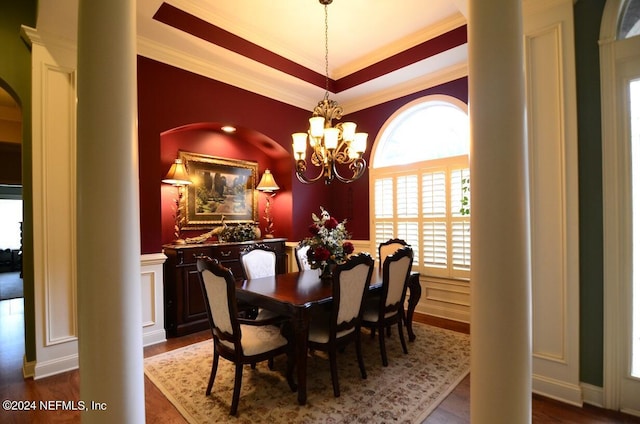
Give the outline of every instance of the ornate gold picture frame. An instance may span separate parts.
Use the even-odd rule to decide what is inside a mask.
[[[222,223],[223,219],[225,223],[249,223],[258,221],[256,182],[258,166],[257,162],[229,159],[188,152],[180,151],[179,155],[186,167],[190,177],[192,184],[186,187],[186,194],[184,199],[186,207],[186,220],[185,229],[207,229]]]

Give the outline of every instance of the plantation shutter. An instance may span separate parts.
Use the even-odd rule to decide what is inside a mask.
[[[419,234],[419,225],[418,221],[419,215],[419,199],[418,174],[412,174],[410,175],[398,176],[396,180],[397,204],[397,220],[396,237],[405,240],[412,247],[414,254],[413,264],[418,265],[418,261],[420,249]]]
[[[375,219],[375,242],[377,247],[381,243],[394,237],[394,225],[393,216],[394,218],[393,207],[394,201],[393,178],[380,178],[375,181],[374,196],[375,194],[375,209],[374,213]]]
[[[471,249],[470,232],[470,222],[469,217],[462,214],[461,210],[463,207],[462,200],[465,196],[470,198],[470,192],[464,190],[465,182],[469,180],[469,168],[453,169],[451,172],[451,214],[452,218],[451,243],[452,259],[451,257],[452,273],[455,276],[459,276],[461,271],[470,272],[470,253]]]
[[[460,212],[463,205],[462,199],[466,196],[469,203],[465,208],[469,208],[470,202],[468,156],[459,156],[436,161],[424,162],[416,165],[413,172],[398,168],[390,170],[374,179],[375,194],[375,209],[374,228],[376,245],[393,238],[401,238],[411,245],[414,251],[414,266],[423,274],[446,278],[468,278],[470,271],[471,235],[469,214]]]
[[[422,230],[423,252],[422,264],[428,273],[435,275],[446,275],[447,265],[448,265],[447,230],[446,214],[447,208],[446,173],[441,170],[431,172],[426,172],[422,174],[422,189],[423,219]]]

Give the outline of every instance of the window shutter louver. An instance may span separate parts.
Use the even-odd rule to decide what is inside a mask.
[[[455,269],[469,271],[470,269],[471,251],[470,236],[470,226],[468,222],[453,222],[452,227],[452,264]]]
[[[423,225],[423,265],[427,267],[446,268],[447,266],[447,239],[446,222],[425,222]]]
[[[423,217],[441,217],[446,216],[446,191],[445,172],[434,172],[432,173],[426,173],[422,175],[422,191],[423,213]]]
[[[393,203],[394,199],[393,192],[393,178],[383,178],[375,181],[375,218],[393,218]]]
[[[397,178],[397,216],[400,218],[418,218],[418,206],[419,202],[418,195],[418,182],[417,175],[409,175],[405,176],[401,176]]]
[[[418,222],[399,222],[397,230],[397,238],[403,239],[412,247],[414,255],[413,262],[414,265],[418,265],[419,261],[418,260],[420,256],[420,243],[419,226]]]

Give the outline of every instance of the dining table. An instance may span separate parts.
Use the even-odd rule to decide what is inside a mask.
[[[292,322],[296,362],[298,404],[305,405],[307,398],[307,358],[309,325],[315,314],[332,301],[332,284],[321,279],[318,270],[306,270],[253,279],[239,280],[236,284],[236,296],[238,300],[246,301],[258,307],[265,308],[284,316],[290,317]],[[413,313],[421,295],[421,290],[418,272],[410,272],[407,283],[409,294],[404,322],[411,342],[416,338],[412,328]],[[375,267],[366,296],[373,295],[381,290],[383,278],[381,268]]]

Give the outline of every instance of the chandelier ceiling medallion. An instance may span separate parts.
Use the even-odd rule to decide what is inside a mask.
[[[342,119],[343,109],[336,101],[329,99],[328,37],[328,6],[333,0],[318,0],[325,8],[325,92],[324,99],[317,104],[309,121],[309,130],[305,133],[292,133],[293,143],[293,150],[296,162],[296,175],[299,181],[306,184],[310,184],[324,179],[325,184],[329,184],[335,179],[343,183],[350,183],[363,176],[366,166],[366,161],[362,156],[366,149],[367,133],[356,133],[356,124],[352,122],[344,122],[333,125],[332,121]],[[310,160],[313,165],[321,168],[317,176],[310,178],[305,175],[307,168],[306,156],[307,146],[307,139],[312,151]],[[338,171],[337,164],[347,165],[353,174],[350,178],[343,177]]]

